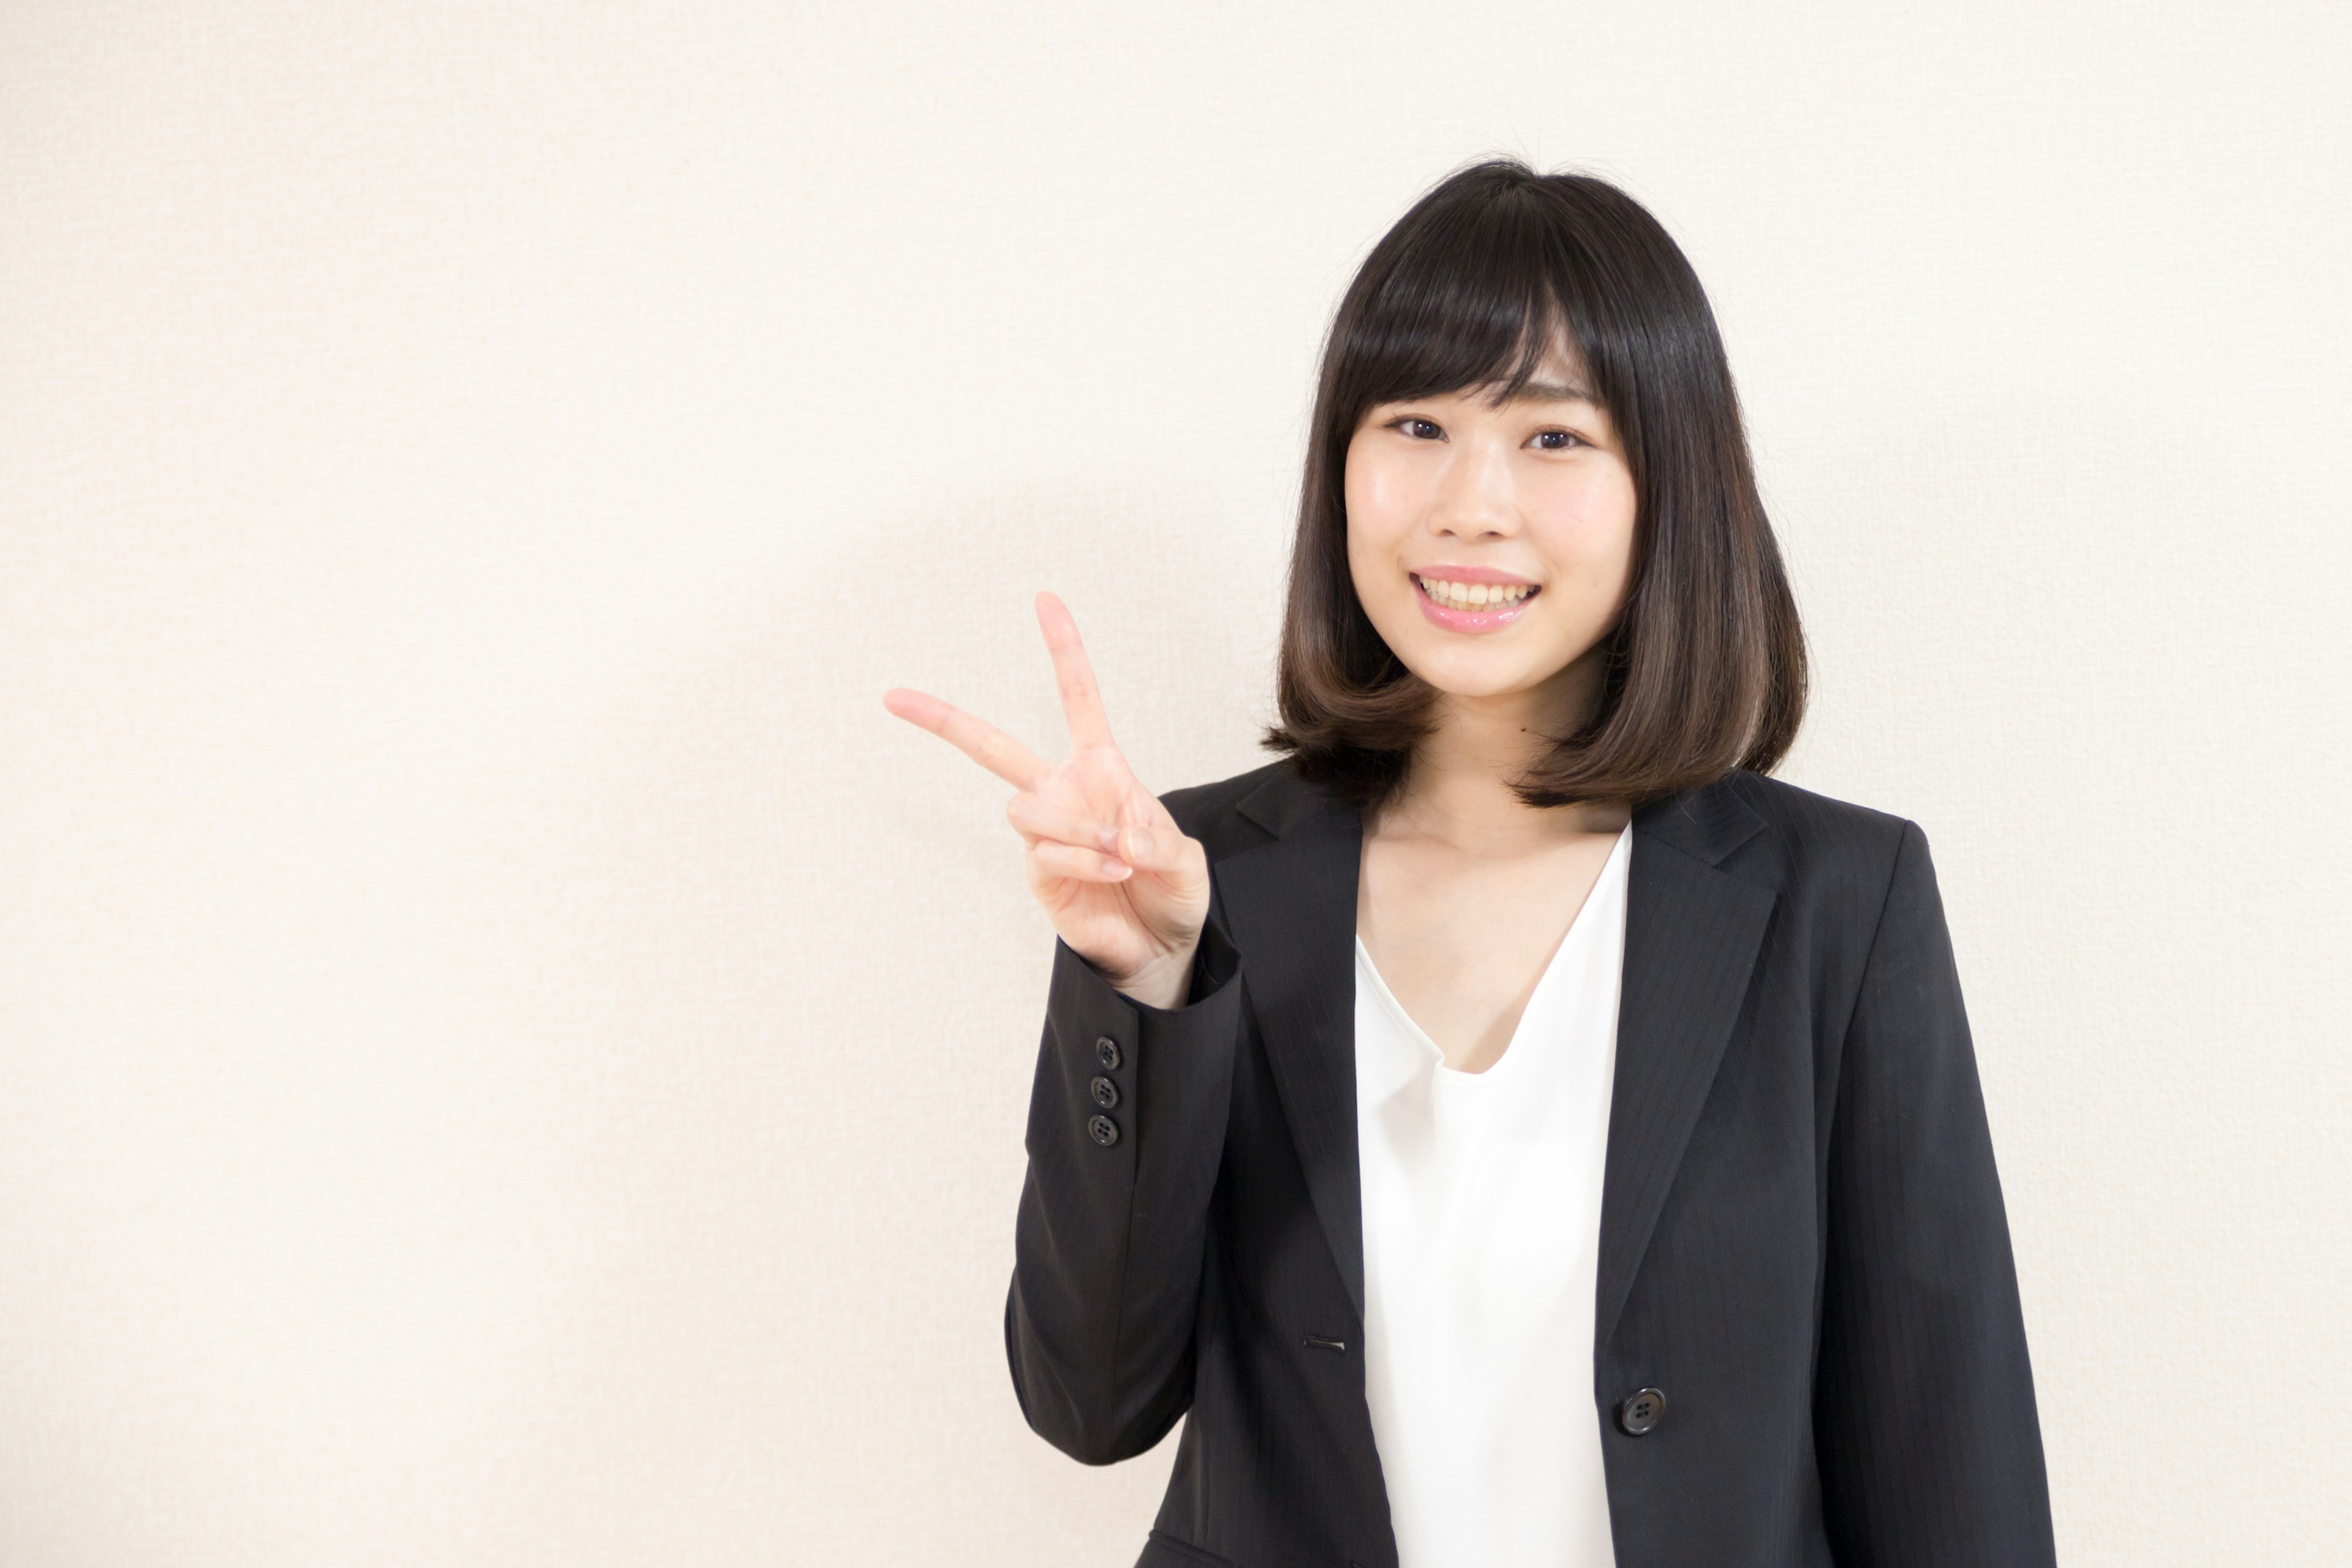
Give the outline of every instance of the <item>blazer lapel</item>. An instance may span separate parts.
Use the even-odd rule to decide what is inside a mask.
[[[1597,1288],[1596,1347],[1607,1345],[1738,1015],[1777,894],[1772,889],[1718,869],[1719,862],[1765,824],[1720,782],[1643,805],[1633,814],[1618,1035],[1604,1168]]]
[[[1365,1306],[1354,1057],[1353,947],[1361,839],[1360,816],[1355,809],[1286,775],[1278,775],[1238,806],[1242,813],[1277,836],[1275,841],[1219,861],[1214,868],[1223,913],[1244,960],[1243,977],[1315,1209],[1360,1321]]]
[[[1610,1338],[1738,1016],[1777,894],[1717,867],[1765,823],[1720,784],[1650,803],[1633,813],[1617,1047],[1606,1148],[1599,1247],[1596,1345]],[[1315,1209],[1360,1321],[1364,1310],[1364,1272],[1355,1095],[1353,945],[1362,826],[1355,808],[1281,773],[1239,805],[1241,813],[1276,836],[1274,841],[1217,862],[1218,904],[1245,960],[1244,979]]]

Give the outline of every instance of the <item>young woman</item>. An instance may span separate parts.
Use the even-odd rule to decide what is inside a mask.
[[[1037,601],[1073,741],[1055,763],[931,696],[895,690],[887,703],[1010,782],[1032,888],[1060,931],[1033,1097],[1005,1333],[1015,1391],[1034,1430],[1089,1464],[1141,1454],[1189,1412],[1167,1497],[1140,1563],[1391,1568],[2051,1563],[2054,1554],[2041,1441],[2005,1215],[1955,964],[1926,838],[1916,823],[1771,780],[1804,707],[1804,648],[1710,309],[1685,258],[1649,213],[1606,183],[1491,162],[1443,182],[1380,241],[1344,297],[1326,347],[1288,588],[1271,767],[1156,800],[1120,759],[1072,617],[1051,595]]]

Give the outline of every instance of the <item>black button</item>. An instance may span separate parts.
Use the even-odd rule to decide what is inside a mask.
[[[1665,1395],[1657,1388],[1644,1388],[1622,1403],[1616,1414],[1620,1426],[1626,1434],[1638,1436],[1653,1430],[1662,1418],[1666,1404]]]
[[[1089,1119],[1087,1126],[1090,1135],[1098,1144],[1108,1147],[1117,1142],[1120,1131],[1116,1122],[1107,1116],[1097,1115]]]
[[[1100,1037],[1096,1043],[1096,1050],[1098,1061],[1106,1070],[1115,1070],[1119,1067],[1122,1059],[1119,1045],[1109,1037]]]
[[[1089,1088],[1092,1098],[1097,1105],[1105,1110],[1112,1109],[1118,1103],[1119,1096],[1117,1086],[1108,1078],[1097,1076],[1091,1080]]]

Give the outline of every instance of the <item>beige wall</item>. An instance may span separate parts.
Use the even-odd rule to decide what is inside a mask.
[[[999,1323],[1049,931],[1023,895],[999,784],[881,711],[885,686],[926,684],[1047,745],[1061,735],[1026,600],[1051,584],[1076,609],[1138,770],[1163,788],[1254,766],[1312,354],[1360,252],[1428,181],[1496,149],[1619,179],[1679,236],[1717,301],[1819,664],[1818,700],[1788,778],[1919,820],[1937,851],[2007,1183],[2065,1559],[2074,1565],[2352,1561],[2347,791],[2352,26],[2342,5],[1662,6],[425,6],[343,4],[33,5],[0,9],[0,1561],[16,1568],[354,1564],[1124,1563],[1139,1545],[1174,1446],[1108,1471],[1071,1464],[1026,1434],[1003,1371]]]

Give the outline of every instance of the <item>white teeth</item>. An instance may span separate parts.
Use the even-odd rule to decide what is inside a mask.
[[[1434,578],[1416,578],[1423,591],[1435,602],[1451,608],[1477,610],[1487,606],[1507,606],[1521,603],[1534,592],[1533,585],[1466,584]]]

